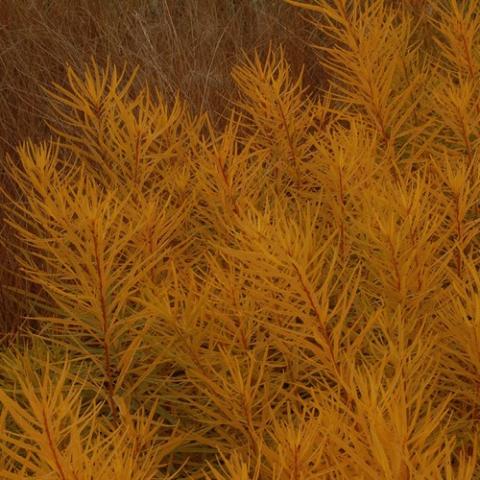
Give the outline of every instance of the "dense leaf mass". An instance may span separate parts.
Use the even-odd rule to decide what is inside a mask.
[[[5,162],[14,190],[3,188],[6,227],[16,240],[2,239],[17,260],[17,275],[33,287],[18,294],[36,323],[18,342],[0,351],[0,479],[122,480],[173,479],[241,480],[480,479],[479,425],[480,415],[480,166],[480,0],[352,0],[308,1],[285,0],[285,4],[310,12],[312,25],[326,40],[311,49],[331,79],[327,89],[304,87],[303,75],[293,75],[282,46],[270,46],[267,56],[245,53],[231,73],[238,92],[221,129],[207,114],[192,115],[180,95],[168,101],[158,88],[134,89],[137,70],[93,61],[80,73],[68,67],[67,86],[53,85],[46,93],[56,114],[48,141],[25,141]]]

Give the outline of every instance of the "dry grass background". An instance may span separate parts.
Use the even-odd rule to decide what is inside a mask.
[[[140,65],[140,71],[137,80],[140,86],[147,78],[149,83],[157,85],[172,98],[177,88],[194,110],[207,110],[212,114],[222,115],[225,103],[224,97],[234,87],[229,73],[242,48],[249,52],[256,48],[261,52],[267,49],[270,41],[283,44],[294,74],[306,63],[305,79],[307,84],[314,85],[322,80],[322,71],[308,56],[308,42],[317,41],[318,34],[297,9],[279,0],[137,0],[125,0],[118,2],[107,0],[78,0],[72,3],[61,0],[3,0],[0,4],[0,63],[2,72],[0,88],[0,152],[11,151],[19,141],[28,138],[43,138],[46,132],[43,120],[51,117],[47,102],[41,87],[54,83],[65,84],[65,64],[69,64],[76,70],[82,70],[92,55],[100,65],[109,55],[115,64]]]
[[[295,78],[305,64],[304,77],[306,85],[323,87],[326,76],[317,62],[312,62],[310,43],[318,44],[321,39],[301,10],[278,0],[74,0],[1,0],[0,6],[0,159],[14,152],[15,146],[29,138],[37,142],[49,134],[45,121],[54,121],[55,117],[43,89],[54,84],[66,85],[66,64],[81,72],[93,55],[99,65],[106,64],[108,56],[114,64],[140,67],[136,80],[138,88],[146,82],[159,87],[172,101],[177,89],[195,114],[206,110],[217,127],[223,125],[223,115],[234,90],[230,73],[242,51],[266,53],[269,43],[284,46],[287,58]],[[25,309],[27,302],[17,303],[8,293],[6,288],[17,277],[8,272],[17,268],[1,246],[0,262],[3,266],[0,276],[0,334],[4,337],[17,330],[23,316],[29,313]],[[6,181],[1,161],[0,179],[4,186]],[[17,285],[19,289],[33,288],[27,285]]]

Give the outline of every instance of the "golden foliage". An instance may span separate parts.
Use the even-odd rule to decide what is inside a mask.
[[[211,480],[398,479],[479,479],[480,344],[479,209],[478,1],[403,2],[334,0],[310,3],[286,0],[317,15],[312,22],[332,40],[319,47],[322,63],[334,76],[320,103],[308,96],[300,78],[293,80],[283,49],[270,49],[266,59],[244,57],[231,74],[241,93],[221,132],[214,127],[208,114],[192,118],[178,96],[169,108],[160,92],[130,90],[135,77],[108,64],[103,70],[93,61],[82,76],[69,69],[69,89],[58,86],[49,93],[63,127],[51,127],[56,138],[37,145],[27,141],[8,162],[8,172],[19,193],[17,198],[5,191],[8,224],[16,233],[15,251],[20,274],[36,287],[25,295],[41,328],[25,334],[26,341],[2,354],[0,402],[0,474],[1,478],[120,479],[206,478]],[[414,13],[414,3],[422,3],[421,12]]]

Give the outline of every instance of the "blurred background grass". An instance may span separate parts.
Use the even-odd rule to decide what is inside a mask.
[[[236,99],[230,72],[240,58],[242,50],[250,54],[256,49],[261,55],[267,51],[270,41],[274,46],[283,45],[294,76],[298,75],[305,64],[304,83],[313,87],[313,94],[326,84],[326,76],[312,54],[311,43],[318,44],[325,41],[300,10],[278,0],[0,0],[0,158],[14,154],[17,145],[29,138],[39,142],[50,134],[44,121],[54,121],[54,116],[42,87],[50,87],[53,82],[66,85],[66,64],[78,72],[94,57],[99,65],[106,64],[108,56],[120,68],[125,62],[131,70],[138,64],[140,68],[136,81],[138,88],[146,82],[159,87],[168,99],[172,100],[177,89],[195,115],[207,110],[215,126],[221,127],[229,99]],[[9,234],[4,229],[1,238],[6,239],[0,248],[0,339],[8,339],[17,331],[28,311],[26,303],[11,295],[8,286],[20,290],[30,288],[27,284],[19,285],[18,276],[12,274],[17,268],[8,251]],[[2,161],[0,170],[1,186],[11,192],[12,187],[6,184]],[[7,229],[2,220],[0,228]]]
[[[214,120],[219,121],[226,105],[225,96],[230,96],[233,85],[229,72],[238,59],[241,48],[251,53],[256,47],[260,53],[267,50],[270,40],[274,45],[283,44],[294,73],[299,73],[301,66],[305,64],[305,84],[316,85],[324,79],[323,73],[312,57],[308,43],[319,42],[318,34],[299,9],[277,0],[74,0],[1,0],[0,5],[0,132],[0,153],[12,152],[17,143],[27,138],[40,139],[48,133],[43,120],[52,116],[42,89],[54,82],[65,85],[65,65],[69,64],[77,71],[94,56],[101,66],[109,55],[113,62],[120,66],[125,62],[132,68],[137,64],[141,67],[137,80],[139,85],[145,81],[158,86],[169,97],[173,97],[177,88],[195,113],[201,110],[210,111]]]

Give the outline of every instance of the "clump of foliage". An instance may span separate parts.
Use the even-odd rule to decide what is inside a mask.
[[[53,138],[40,144],[25,142],[8,161],[8,173],[21,198],[3,191],[8,200],[6,221],[18,240],[9,246],[16,255],[20,275],[34,286],[27,295],[32,317],[40,327],[0,354],[0,477],[7,479],[207,479],[211,480],[356,479],[479,479],[480,343],[479,204],[480,72],[480,3],[370,0],[363,2],[340,0],[310,3],[285,0],[316,15],[311,20],[330,40],[318,46],[320,63],[332,73],[330,86],[318,100],[303,86],[302,77],[293,78],[282,48],[271,48],[266,58],[245,56],[231,74],[240,94],[222,130],[216,129],[208,115],[192,116],[179,96],[168,104],[158,89],[131,90],[135,76],[110,64],[101,69],[93,59],[82,75],[69,68],[67,89],[58,85],[48,93],[59,120],[50,126]]]

